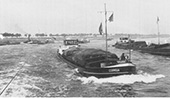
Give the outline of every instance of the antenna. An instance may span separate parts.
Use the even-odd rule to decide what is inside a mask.
[[[129,47],[131,47],[131,46],[130,33],[129,35],[128,33],[128,39]],[[129,63],[131,60],[131,48],[129,48]]]

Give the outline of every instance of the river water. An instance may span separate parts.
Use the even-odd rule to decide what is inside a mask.
[[[29,96],[34,97],[123,97],[170,97],[170,76],[169,72],[170,68],[170,57],[158,56],[145,53],[141,53],[137,51],[132,51],[131,59],[134,64],[136,64],[137,70],[137,75],[125,75],[117,76],[106,78],[86,77],[82,77],[77,73],[76,73],[75,69],[70,68],[66,63],[58,59],[56,55],[57,48],[62,44],[62,41],[57,41],[52,44],[41,45],[25,44],[6,46],[0,46],[0,90],[1,96],[14,97],[24,96],[25,97]],[[91,40],[91,42],[87,44],[82,44],[82,47],[91,47],[105,49],[105,40]],[[108,51],[115,53],[119,56],[123,53],[128,53],[128,50],[117,49],[111,46],[117,41],[113,40],[108,42],[110,46]],[[144,40],[150,42],[155,42],[158,40],[154,38],[146,39],[137,39],[140,40]],[[161,40],[162,44],[166,39],[166,42],[170,42],[168,38]],[[12,82],[7,86],[11,79],[13,79]],[[7,88],[4,90],[5,86]],[[15,77],[13,80],[14,75]]]

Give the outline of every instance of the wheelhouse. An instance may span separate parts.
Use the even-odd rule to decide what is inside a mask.
[[[68,40],[64,40],[64,45],[78,45],[78,40],[77,39],[73,40],[74,39],[70,39]]]
[[[122,37],[119,39],[121,43],[122,41],[124,43],[129,41],[129,38],[127,37]]]

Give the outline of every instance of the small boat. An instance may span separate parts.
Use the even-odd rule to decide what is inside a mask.
[[[111,41],[113,39],[111,38],[107,38],[107,41]]]
[[[78,42],[81,43],[89,43],[91,41],[88,39],[82,38],[84,39],[78,39]]]
[[[29,42],[27,43],[32,44],[46,44],[46,41],[42,41],[37,39],[34,39]]]
[[[82,48],[76,44],[74,43],[77,41],[70,40],[66,40],[63,42],[68,43],[70,44],[68,46],[68,44],[64,47],[60,47],[58,50],[58,57],[69,64],[70,66],[74,68],[78,68],[78,72],[84,76],[88,77],[89,76],[93,76],[101,78],[102,77],[108,77],[120,75],[129,74],[136,74],[136,67],[134,64],[127,60],[119,60],[118,56],[116,54],[105,51],[100,49],[90,48]],[[72,42],[72,46],[71,44]]]
[[[11,41],[13,40],[1,40],[0,42],[0,46],[5,45],[16,45],[20,44],[20,42],[15,40]]]
[[[10,43],[10,41],[8,40],[0,40],[0,46],[7,45],[11,44]]]

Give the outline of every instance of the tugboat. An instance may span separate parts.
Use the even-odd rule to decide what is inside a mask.
[[[136,74],[136,65],[133,64],[130,60],[130,58],[125,57],[124,52],[122,55],[120,60],[117,55],[113,53],[107,51],[108,46],[107,43],[107,31],[105,27],[106,41],[106,51],[101,49],[89,48],[83,48],[79,46],[77,40],[64,40],[64,45],[66,46],[62,47],[60,46],[58,50],[58,57],[69,64],[71,67],[79,69],[77,71],[84,76],[88,77],[89,76],[94,76],[100,78],[104,77],[108,77],[120,75],[129,74]],[[105,13],[107,13],[106,10],[106,4],[105,7]],[[107,23],[107,21],[104,22]],[[100,27],[99,30],[101,29]]]
[[[147,45],[145,41],[138,41],[132,40],[128,37],[121,37],[119,41],[115,43],[116,44],[112,46],[120,49],[129,49],[138,50],[144,47],[147,47]]]

